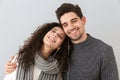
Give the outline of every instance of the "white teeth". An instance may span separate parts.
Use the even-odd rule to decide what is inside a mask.
[[[77,32],[79,30],[76,29],[72,31],[71,34],[73,34]]]
[[[55,42],[55,40],[51,37],[47,37],[53,42]]]

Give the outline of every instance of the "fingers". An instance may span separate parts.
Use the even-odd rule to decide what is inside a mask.
[[[5,73],[8,74],[14,71],[15,70],[17,65],[15,64],[17,63],[12,63],[12,61],[14,58],[14,56],[12,56],[10,61],[8,61],[5,65]]]
[[[14,58],[14,56],[11,56],[10,60],[11,62]]]

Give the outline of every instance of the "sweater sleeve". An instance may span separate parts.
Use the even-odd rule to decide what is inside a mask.
[[[102,54],[102,58],[101,71],[101,80],[119,80],[118,71],[116,62],[114,54],[112,47],[110,47],[110,46],[106,48],[103,55]]]

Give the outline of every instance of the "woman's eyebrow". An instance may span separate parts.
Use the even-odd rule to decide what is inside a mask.
[[[62,37],[66,37],[65,36],[63,33],[59,32],[59,33]],[[53,29],[57,31],[59,29],[55,28]]]
[[[52,29],[57,31],[57,29],[55,28]]]

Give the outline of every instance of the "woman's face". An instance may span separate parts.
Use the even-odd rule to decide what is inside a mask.
[[[59,46],[60,48],[60,46],[63,42],[66,36],[63,30],[62,29],[62,28],[55,26],[57,27],[52,28],[49,32],[48,31],[43,40],[44,45],[45,45],[49,47],[54,50],[58,48]]]

